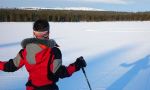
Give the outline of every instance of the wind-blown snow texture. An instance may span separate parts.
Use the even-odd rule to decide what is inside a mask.
[[[93,90],[150,90],[150,55],[150,22],[90,22],[68,23],[70,22],[62,23],[58,23],[50,22],[51,28],[51,33],[50,37],[56,40],[59,45],[63,55],[63,65],[67,65],[75,61],[76,57],[83,55],[85,58],[88,64],[87,68],[85,69]],[[5,61],[15,57],[18,52],[21,48],[20,43],[24,38],[32,37],[32,22],[25,23],[21,22],[15,23],[16,22],[9,23],[5,23],[0,23],[1,30],[0,37],[0,60]],[[25,90],[25,84],[28,78],[28,74],[24,67],[18,71],[13,73],[8,73],[0,71],[0,90]],[[80,71],[74,74],[70,78],[62,79],[57,83],[61,90],[88,90],[88,86],[82,71]]]

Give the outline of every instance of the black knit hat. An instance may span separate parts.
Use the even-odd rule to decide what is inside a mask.
[[[39,19],[40,20],[35,21],[33,25],[33,30],[36,31],[42,32],[43,31],[48,31],[49,33],[49,24],[47,20],[43,20]]]

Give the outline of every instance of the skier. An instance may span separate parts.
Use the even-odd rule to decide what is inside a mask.
[[[82,56],[78,58],[77,58],[75,62],[71,64],[67,67],[63,65],[62,64],[62,55],[58,45],[57,44],[54,39],[49,39],[49,24],[47,20],[42,20],[38,19],[40,20],[35,21],[33,25],[33,32],[34,38],[30,38],[24,39],[21,43],[23,49],[21,49],[15,58],[5,62],[0,61],[0,70],[7,72],[13,72],[19,70],[24,64],[29,74],[28,82],[26,84],[26,90],[59,90],[57,85],[56,84],[56,83],[59,79],[60,78],[70,77],[73,73],[79,70],[83,67],[86,67],[86,63]]]

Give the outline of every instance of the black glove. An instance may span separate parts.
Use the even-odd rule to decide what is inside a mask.
[[[86,67],[87,64],[86,63],[83,57],[81,55],[79,58],[78,57],[74,63],[75,67],[76,67],[76,71],[80,70],[80,68]]]

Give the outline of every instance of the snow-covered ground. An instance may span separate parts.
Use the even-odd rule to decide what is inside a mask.
[[[63,55],[63,65],[67,65],[75,61],[76,58],[80,56],[84,56],[88,64],[88,65],[85,69],[93,90],[150,90],[150,55],[150,22],[148,21],[146,22],[89,22],[69,23],[71,22],[62,23],[50,22],[51,29],[51,33],[50,37],[56,40],[59,45]],[[8,60],[15,57],[18,52],[21,48],[20,43],[24,38],[32,37],[32,22],[25,23],[23,22],[13,22],[9,23],[5,22],[0,24],[0,60]],[[14,73],[8,73],[0,71],[0,90],[24,90],[28,75],[24,67],[18,71]],[[71,78],[62,79],[58,83],[60,90],[88,90],[88,86],[84,77],[82,71],[80,71],[74,74],[73,74]]]

